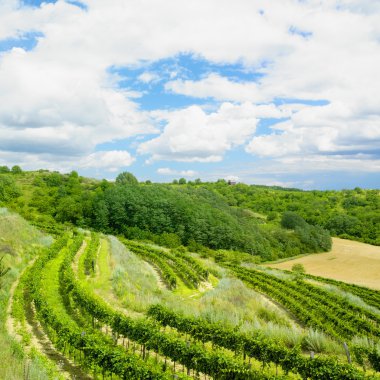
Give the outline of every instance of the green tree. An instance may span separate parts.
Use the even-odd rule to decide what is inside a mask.
[[[298,274],[305,274],[306,272],[303,264],[299,263],[295,263],[297,264],[293,264],[292,269],[292,271]]]
[[[283,215],[281,220],[281,224],[283,228],[290,229],[294,229],[297,227],[304,227],[307,225],[304,219],[296,213],[291,211],[285,211]]]
[[[7,166],[0,166],[0,174],[7,173],[11,172],[10,171],[9,167]]]
[[[180,178],[178,182],[178,183],[182,185],[182,184],[186,184],[186,182],[187,182],[185,178]]]
[[[267,221],[272,221],[276,220],[277,216],[277,213],[273,211],[272,211],[268,213],[267,217]]]
[[[67,222],[65,221],[71,222],[75,224],[81,221],[83,217],[82,203],[77,199],[67,196],[68,197],[61,198],[59,203],[57,207],[57,211],[56,216],[57,220],[61,222]]]
[[[11,172],[14,174],[18,174],[22,173],[22,170],[20,166],[16,165],[11,168]]]
[[[108,217],[109,213],[105,201],[101,199],[95,203],[96,207],[93,208],[94,219],[93,222],[94,227],[102,231],[106,231],[108,227]]]
[[[330,230],[333,235],[339,235],[346,234],[356,236],[360,236],[360,232],[362,228],[360,220],[356,217],[345,214],[336,214],[329,219],[326,224],[326,228]]]
[[[116,184],[119,185],[136,185],[138,184],[138,180],[136,178],[132,173],[128,172],[123,172],[119,174],[116,179]]]
[[[303,279],[303,276],[306,272],[304,267],[303,264],[299,263],[292,265],[292,272],[293,272],[295,276],[295,280],[297,280],[298,281]]]
[[[6,202],[18,197],[22,194],[21,193],[14,180],[10,175],[4,175],[0,177],[0,203],[2,200]]]

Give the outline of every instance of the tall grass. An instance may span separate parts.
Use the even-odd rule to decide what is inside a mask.
[[[226,277],[228,273],[216,264],[212,262],[212,267],[222,278],[215,282],[215,286],[202,292],[195,290],[190,294],[173,292],[159,286],[157,276],[151,266],[129,251],[115,237],[110,237],[113,260],[115,264],[112,281],[114,290],[117,296],[123,300],[124,306],[135,311],[144,312],[150,304],[160,303],[173,310],[189,316],[200,317],[211,322],[229,326],[246,333],[259,334],[284,343],[289,347],[300,346],[306,351],[330,353],[339,355],[343,354],[343,347],[322,333],[311,329],[304,329],[299,326],[288,316],[287,312],[246,286],[243,282],[235,278]]]
[[[126,249],[124,245],[114,237],[110,236],[109,238],[113,260],[115,265],[112,275],[112,283],[113,289],[117,297],[121,299],[124,306],[129,309],[139,312],[144,312],[152,304],[162,301],[166,292],[169,297],[168,291],[160,286],[159,279],[153,268],[148,264],[133,253]]]
[[[332,285],[328,284],[330,285],[321,285],[325,288],[324,289],[343,298],[349,302],[360,307],[369,311],[375,314],[380,315],[380,306],[379,304],[379,308],[376,308],[367,304],[359,297],[353,294],[338,288],[337,286]]]

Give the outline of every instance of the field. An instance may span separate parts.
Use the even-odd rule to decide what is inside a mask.
[[[294,264],[299,263],[303,265],[307,273],[314,275],[330,278],[341,281],[369,287],[375,289],[380,289],[380,247],[354,241],[337,238],[333,238],[333,246],[330,252],[314,254],[291,260],[268,265],[273,268],[290,270]]]
[[[337,380],[380,379],[380,292],[367,288],[357,287],[319,277],[298,278],[289,272],[257,265],[251,255],[227,251],[208,250],[197,254],[184,247],[168,249],[148,241],[137,241],[86,230],[67,229],[65,233],[56,235],[54,241],[18,216],[3,210],[0,216],[0,233],[6,264],[16,269],[5,276],[2,297],[3,309],[0,334],[3,357],[13,366],[0,366],[0,378],[10,380],[22,378],[34,379],[149,379],[286,380],[333,379]],[[342,341],[346,343],[352,359],[349,364]],[[336,240],[342,251],[346,241]],[[374,268],[366,268],[367,279]]]

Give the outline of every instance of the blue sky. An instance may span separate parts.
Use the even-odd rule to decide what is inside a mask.
[[[378,68],[380,64],[380,33],[376,21],[380,8],[370,1],[338,0],[323,5],[310,1],[264,2],[239,0],[222,4],[216,0],[190,3],[179,0],[174,3],[161,0],[149,5],[125,0],[106,2],[99,0],[63,1],[10,0],[7,4],[0,4],[0,88],[0,164],[18,164],[27,169],[47,168],[64,172],[74,170],[89,176],[112,179],[121,171],[132,171],[139,179],[163,182],[178,178],[213,180],[220,178],[234,178],[241,182],[313,189],[334,189],[360,187],[376,188],[380,187],[380,111]]]

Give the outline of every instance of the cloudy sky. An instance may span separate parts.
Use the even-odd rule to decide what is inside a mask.
[[[45,168],[67,172],[74,169],[83,175],[111,179],[121,171],[131,171],[141,180],[170,181],[174,178],[213,180],[220,178],[237,178],[241,182],[315,189],[365,187],[380,188],[380,0],[86,0],[78,1],[0,0],[0,165],[20,165],[25,169]]]

